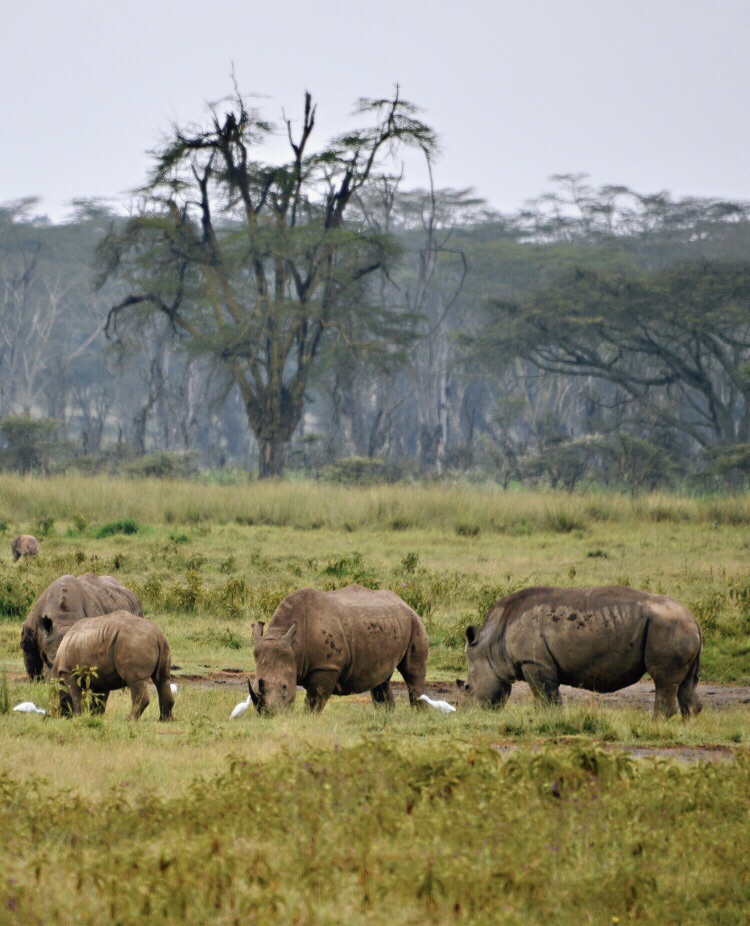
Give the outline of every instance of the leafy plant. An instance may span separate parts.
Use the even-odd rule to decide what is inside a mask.
[[[103,539],[118,534],[122,534],[131,536],[137,534],[140,529],[139,525],[133,518],[126,518],[126,519],[109,522],[102,525],[97,529],[94,535],[97,539]]]
[[[11,709],[10,704],[10,696],[6,672],[3,670],[0,676],[0,715],[5,715],[9,714]]]

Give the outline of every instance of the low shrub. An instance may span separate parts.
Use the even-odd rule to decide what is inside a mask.
[[[153,454],[141,456],[124,467],[125,473],[133,478],[148,478],[167,479],[190,478],[198,475],[199,469],[193,452],[177,453],[160,451]]]
[[[95,531],[94,536],[97,539],[102,539],[113,536],[117,534],[134,535],[138,533],[140,528],[137,522],[131,518],[110,522],[103,524]]]
[[[36,597],[29,584],[18,570],[11,570],[0,573],[0,618],[12,618],[25,617],[32,605]]]
[[[394,464],[379,458],[357,457],[349,457],[340,459],[324,468],[322,472],[322,478],[327,481],[340,483],[346,485],[370,485],[394,483],[405,478],[411,468],[406,464]]]

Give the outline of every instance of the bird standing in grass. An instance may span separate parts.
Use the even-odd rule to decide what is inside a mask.
[[[35,713],[45,715],[46,711],[32,702],[22,702],[13,708],[14,712],[29,713]]]
[[[423,701],[433,708],[445,713],[449,713],[456,712],[456,707],[444,700],[433,700],[425,694],[420,696],[419,700]]]

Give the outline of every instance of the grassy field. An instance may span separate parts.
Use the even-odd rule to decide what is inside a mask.
[[[306,483],[233,486],[70,478],[39,480],[0,478],[0,671],[0,826],[6,838],[0,852],[0,922],[17,923],[415,923],[745,923],[750,896],[745,855],[750,809],[750,709],[706,710],[692,722],[658,721],[642,710],[570,703],[560,710],[512,702],[503,712],[412,712],[401,701],[393,713],[373,710],[367,699],[334,699],[319,718],[307,716],[299,702],[287,717],[227,719],[241,688],[183,680],[171,725],[160,725],[154,703],[137,726],[126,722],[128,697],[115,692],[104,718],[56,719],[3,713],[20,699],[48,703],[49,690],[20,680],[19,626],[38,592],[63,572],[107,572],[136,590],[169,639],[178,676],[208,677],[228,667],[252,672],[251,621],[269,617],[284,594],[305,584],[330,589],[354,581],[395,590],[422,614],[431,638],[430,681],[464,674],[463,632],[501,595],[530,583],[578,585],[618,582],[673,595],[690,606],[705,629],[703,680],[750,684],[750,496],[699,499],[657,495],[632,499],[612,494],[503,493],[490,488],[399,486],[357,490]],[[632,759],[624,750],[639,747],[721,748],[728,761],[684,765],[668,759]],[[21,531],[44,535],[40,557],[15,566],[10,563],[10,540]]]

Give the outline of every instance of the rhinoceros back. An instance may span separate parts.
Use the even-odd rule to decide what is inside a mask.
[[[43,669],[42,650],[44,642],[40,637],[39,621],[46,614],[53,617],[59,631],[63,634],[80,619],[111,613],[118,610],[125,610],[138,616],[143,616],[142,604],[138,596],[109,576],[97,576],[91,572],[78,577],[67,575],[60,577],[46,588],[32,608],[22,628],[21,646],[27,671],[30,678],[40,677]]]
[[[269,638],[283,636],[293,622],[297,624],[297,635],[293,647],[298,665],[298,678],[301,684],[310,673],[336,668],[340,674],[336,693],[347,694],[367,691],[387,680],[404,657],[416,633],[426,633],[418,615],[392,592],[371,590],[358,585],[351,585],[343,589],[327,592],[311,589],[303,589],[293,593],[279,606],[266,630]]]
[[[511,664],[537,663],[553,665],[560,683],[603,692],[614,691],[638,681],[646,671],[645,655],[650,635],[665,635],[674,639],[676,647],[688,648],[694,647],[696,636],[700,647],[700,631],[694,618],[682,605],[672,599],[620,586],[606,586],[578,589],[554,588],[534,588],[505,600],[500,623],[505,654]]]

